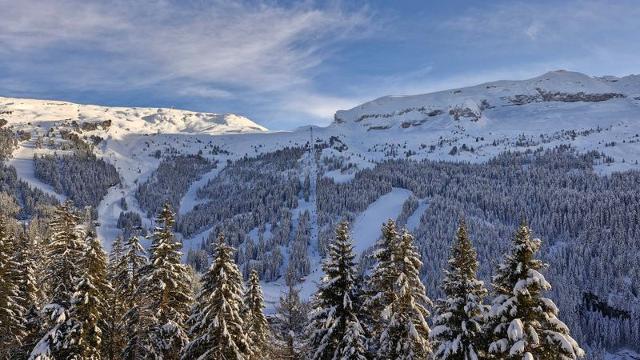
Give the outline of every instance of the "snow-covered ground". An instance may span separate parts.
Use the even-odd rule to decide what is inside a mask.
[[[354,252],[358,255],[362,254],[365,250],[373,246],[377,240],[381,235],[381,226],[389,219],[395,220],[402,210],[402,206],[412,193],[408,190],[399,188],[392,188],[392,191],[384,195],[368,206],[366,210],[357,217],[352,226],[352,236],[354,244]]]
[[[640,360],[640,354],[630,350],[621,350],[614,353],[607,353],[605,356],[605,360]]]
[[[67,198],[62,194],[57,193],[52,187],[36,178],[33,159],[35,154],[38,152],[33,140],[29,140],[20,144],[18,148],[13,153],[13,157],[8,161],[8,165],[13,166],[16,170],[18,177],[28,183],[31,187],[39,189],[46,193],[55,197],[60,201],[63,201]]]

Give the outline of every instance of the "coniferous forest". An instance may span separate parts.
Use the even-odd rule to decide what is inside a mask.
[[[235,250],[221,233],[217,234],[210,266],[200,274],[182,262],[181,244],[174,235],[175,215],[167,203],[157,214],[155,225],[148,237],[152,244],[145,250],[138,235],[116,239],[109,255],[102,249],[89,211],[80,212],[68,201],[53,209],[46,224],[36,220],[24,227],[11,218],[19,208],[5,196],[0,224],[0,356],[5,359],[440,359],[575,359],[583,357],[585,352],[572,336],[555,304],[546,294],[552,287],[543,274],[546,265],[537,254],[544,242],[536,238],[524,219],[511,236],[511,244],[497,266],[491,285],[478,280],[479,259],[463,218],[459,221],[441,283],[442,296],[431,299],[420,277],[423,261],[411,233],[389,220],[381,227],[381,235],[371,256],[372,265],[368,271],[359,272],[348,223],[344,220],[336,226],[322,265],[324,275],[314,296],[307,302],[301,299],[295,281],[291,278],[274,314],[265,315],[265,306],[258,271],[251,271],[246,282],[235,260]]]

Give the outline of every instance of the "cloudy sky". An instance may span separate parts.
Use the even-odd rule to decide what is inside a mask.
[[[596,1],[401,1],[325,1],[111,0],[0,0],[0,96],[57,99],[104,105],[172,107],[213,112],[231,112],[245,115],[272,129],[289,129],[305,124],[328,125],[335,110],[348,108],[383,95],[422,93],[501,79],[521,79],[535,76],[554,69],[568,69],[595,75],[623,75],[640,72],[640,2],[636,0]]]

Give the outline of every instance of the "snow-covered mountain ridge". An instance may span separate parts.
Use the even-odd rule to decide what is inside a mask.
[[[215,114],[163,108],[144,108],[110,107],[91,105],[82,105],[68,102],[45,100],[8,98],[0,97],[0,114],[10,125],[29,122],[34,125],[61,124],[75,121],[79,123],[86,122],[110,122],[108,131],[108,135],[117,136],[128,134],[179,133],[217,135],[231,133],[265,132],[267,129],[245,117],[233,114]]]
[[[363,104],[349,110],[341,110],[335,113],[335,122],[339,124],[348,123],[356,123],[370,130],[382,130],[398,126],[405,128],[421,125],[427,121],[444,116],[458,120],[465,118],[475,121],[481,120],[484,111],[498,107],[527,105],[525,104],[548,102],[599,102],[626,98],[634,103],[640,100],[640,76],[632,75],[621,78],[609,77],[594,78],[580,73],[558,70],[531,79],[518,81],[498,81],[465,88],[454,89],[421,95],[397,96],[386,96]]]

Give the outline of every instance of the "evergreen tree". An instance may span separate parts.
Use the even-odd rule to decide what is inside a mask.
[[[121,237],[118,235],[112,244],[110,253],[107,274],[108,281],[113,285],[113,290],[105,295],[105,301],[107,305],[104,317],[102,352],[103,359],[115,359],[119,357],[125,346],[125,329],[123,321],[126,310],[126,294],[122,285],[127,283],[128,277],[127,264],[124,255],[124,245]],[[124,274],[126,278],[120,278]]]
[[[49,296],[49,303],[53,304],[57,304],[63,307],[68,308],[70,300],[70,294],[73,294],[77,279],[81,276],[82,272],[81,262],[84,254],[85,243],[84,242],[84,231],[80,225],[80,218],[74,211],[72,204],[69,202],[65,202],[57,207],[50,223],[51,239],[50,237],[47,253],[48,261],[46,275],[45,273],[46,280],[50,287]]]
[[[243,302],[244,309],[243,314],[243,320],[245,328],[245,333],[248,335],[251,348],[254,355],[252,358],[260,359],[265,357],[269,352],[269,346],[268,341],[270,337],[270,329],[266,318],[263,312],[264,308],[264,300],[262,290],[259,281],[258,273],[254,268],[251,272]]]
[[[395,277],[393,273],[392,252],[399,240],[399,235],[394,221],[390,219],[382,226],[382,237],[377,241],[374,252],[372,256],[375,262],[372,273],[365,286],[364,313],[369,329],[370,337],[368,346],[374,354],[377,349],[377,341],[374,340],[381,334],[384,323],[380,315],[393,299],[394,285]]]
[[[123,318],[123,324],[128,340],[122,354],[122,358],[126,360],[135,360],[143,358],[144,354],[151,353],[147,349],[151,348],[149,341],[149,337],[145,336],[144,330],[151,326],[153,318],[152,313],[144,311],[144,304],[143,299],[145,295],[141,286],[143,271],[147,269],[147,260],[144,250],[137,236],[131,236],[127,242],[125,249],[125,253],[122,259],[126,266],[118,266],[117,282],[118,292],[124,294],[125,306],[126,311]]]
[[[202,278],[202,288],[197,296],[196,301],[189,320],[191,341],[185,348],[182,354],[182,359],[187,360],[191,359],[214,360],[220,359],[235,360],[246,360],[251,356],[248,337],[245,330],[241,314],[242,307],[243,285],[242,276],[233,259],[233,248],[225,243],[224,236],[220,233],[215,245],[213,261],[209,269]]]
[[[77,281],[84,275],[83,267],[86,244],[84,240],[85,231],[80,224],[80,218],[75,212],[70,202],[65,202],[57,207],[49,224],[51,236],[47,248],[47,261],[45,275],[45,281],[48,285],[47,304],[42,308],[44,323],[41,328],[45,331],[31,353],[29,359],[41,360],[68,357],[69,350],[64,343],[70,325],[69,318],[69,309],[73,296],[76,292]]]
[[[99,241],[95,236],[93,230],[89,230],[87,234],[87,244],[85,253],[83,258],[84,272],[78,280],[72,298],[68,321],[63,332],[64,339],[63,344],[67,358],[74,359],[101,359],[101,351],[103,336],[104,318],[107,311],[106,295],[113,291],[107,277],[107,257]]]
[[[434,327],[430,335],[434,343],[434,359],[443,360],[475,360],[482,356],[484,352],[482,333],[483,329],[483,320],[488,307],[482,303],[487,292],[482,281],[477,280],[478,261],[476,252],[468,235],[466,226],[463,219],[459,225],[448,263],[449,267],[445,272],[441,287],[446,297],[438,300],[435,310],[434,319]]]
[[[276,307],[276,313],[274,327],[276,333],[279,340],[285,343],[280,352],[280,358],[288,360],[293,360],[298,359],[297,347],[298,337],[303,331],[307,318],[307,305],[301,301],[299,294],[300,290],[295,285],[296,281],[292,271],[288,271],[286,277],[287,291],[280,296],[279,303]]]
[[[551,286],[540,272],[546,265],[535,257],[541,245],[540,239],[532,239],[529,227],[525,223],[521,224],[514,237],[512,250],[499,267],[493,280],[493,289],[495,296],[491,310],[488,330],[494,338],[489,347],[489,353],[493,358],[515,360],[515,359],[532,360],[575,359],[583,356],[584,352],[570,335],[569,328],[557,318],[558,310],[552,300],[542,296],[543,292],[550,290]]]
[[[147,299],[145,303],[142,316],[153,316],[149,323],[150,328],[146,329],[147,335],[151,336],[151,353],[166,360],[177,359],[181,350],[189,340],[184,325],[192,302],[190,278],[187,266],[181,263],[182,254],[179,250],[183,245],[175,239],[173,232],[175,217],[168,204],[165,205],[156,220],[157,226],[152,236],[151,254],[150,263],[143,280],[142,289],[143,293]]]
[[[44,296],[41,285],[39,281],[42,270],[42,248],[35,237],[23,232],[17,247],[17,253],[16,257],[19,265],[19,276],[20,280],[19,291],[19,296],[22,306],[25,310],[24,320],[26,335],[23,339],[23,346],[21,351],[21,355],[28,354],[31,350],[37,341],[41,325],[40,310]]]
[[[19,347],[23,338],[26,334],[24,317],[26,311],[23,305],[23,300],[20,296],[20,280],[18,273],[20,265],[15,258],[15,251],[13,238],[15,235],[9,228],[9,219],[4,215],[0,215],[0,358],[9,358]]]
[[[354,305],[356,288],[355,279],[355,266],[352,242],[348,233],[348,226],[346,222],[342,222],[337,226],[335,241],[329,246],[328,255],[323,264],[324,276],[314,299],[309,327],[310,337],[310,343],[313,353],[312,358],[317,360],[346,359],[365,359],[365,334]]]
[[[382,271],[394,279],[391,294],[386,294],[391,300],[382,312],[381,316],[384,324],[378,339],[378,359],[427,359],[431,352],[431,346],[428,338],[430,330],[426,320],[430,314],[426,307],[430,305],[430,301],[426,295],[426,290],[420,279],[419,274],[422,263],[413,242],[413,236],[405,230],[398,241],[392,245],[390,268]]]

